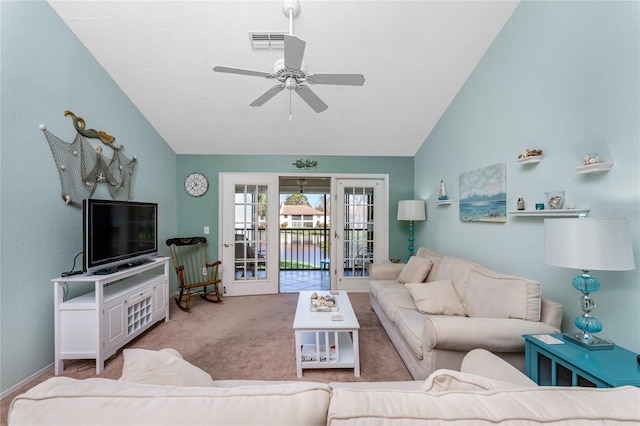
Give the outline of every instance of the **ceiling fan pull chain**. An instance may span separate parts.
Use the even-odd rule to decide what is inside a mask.
[[[289,90],[290,97],[290,101],[289,122],[293,121],[292,120],[292,97],[291,90]]]

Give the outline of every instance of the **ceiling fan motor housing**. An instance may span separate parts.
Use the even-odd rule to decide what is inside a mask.
[[[281,82],[287,84],[287,88],[289,88],[289,84],[286,83],[290,79],[295,79],[297,83],[302,83],[306,80],[307,74],[307,68],[305,63],[303,61],[299,70],[294,70],[286,68],[284,58],[281,58],[276,61],[274,65],[274,74],[276,79]]]

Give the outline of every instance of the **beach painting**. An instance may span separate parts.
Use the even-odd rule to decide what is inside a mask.
[[[459,207],[460,221],[485,222],[506,222],[506,162],[493,165],[467,172],[460,173],[459,182],[459,192],[460,196]]]

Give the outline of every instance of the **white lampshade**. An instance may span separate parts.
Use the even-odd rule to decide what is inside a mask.
[[[545,264],[587,271],[623,271],[635,269],[635,265],[631,240],[629,223],[626,217],[609,218],[544,219],[545,249]]]
[[[420,220],[425,220],[425,205],[424,201],[420,200],[404,200],[399,202],[397,220],[411,220],[415,221]]]

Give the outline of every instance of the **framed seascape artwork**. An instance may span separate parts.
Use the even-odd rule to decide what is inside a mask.
[[[493,165],[467,172],[460,173],[459,182],[459,191],[460,197],[459,208],[460,221],[491,222],[506,223],[506,162]]]

